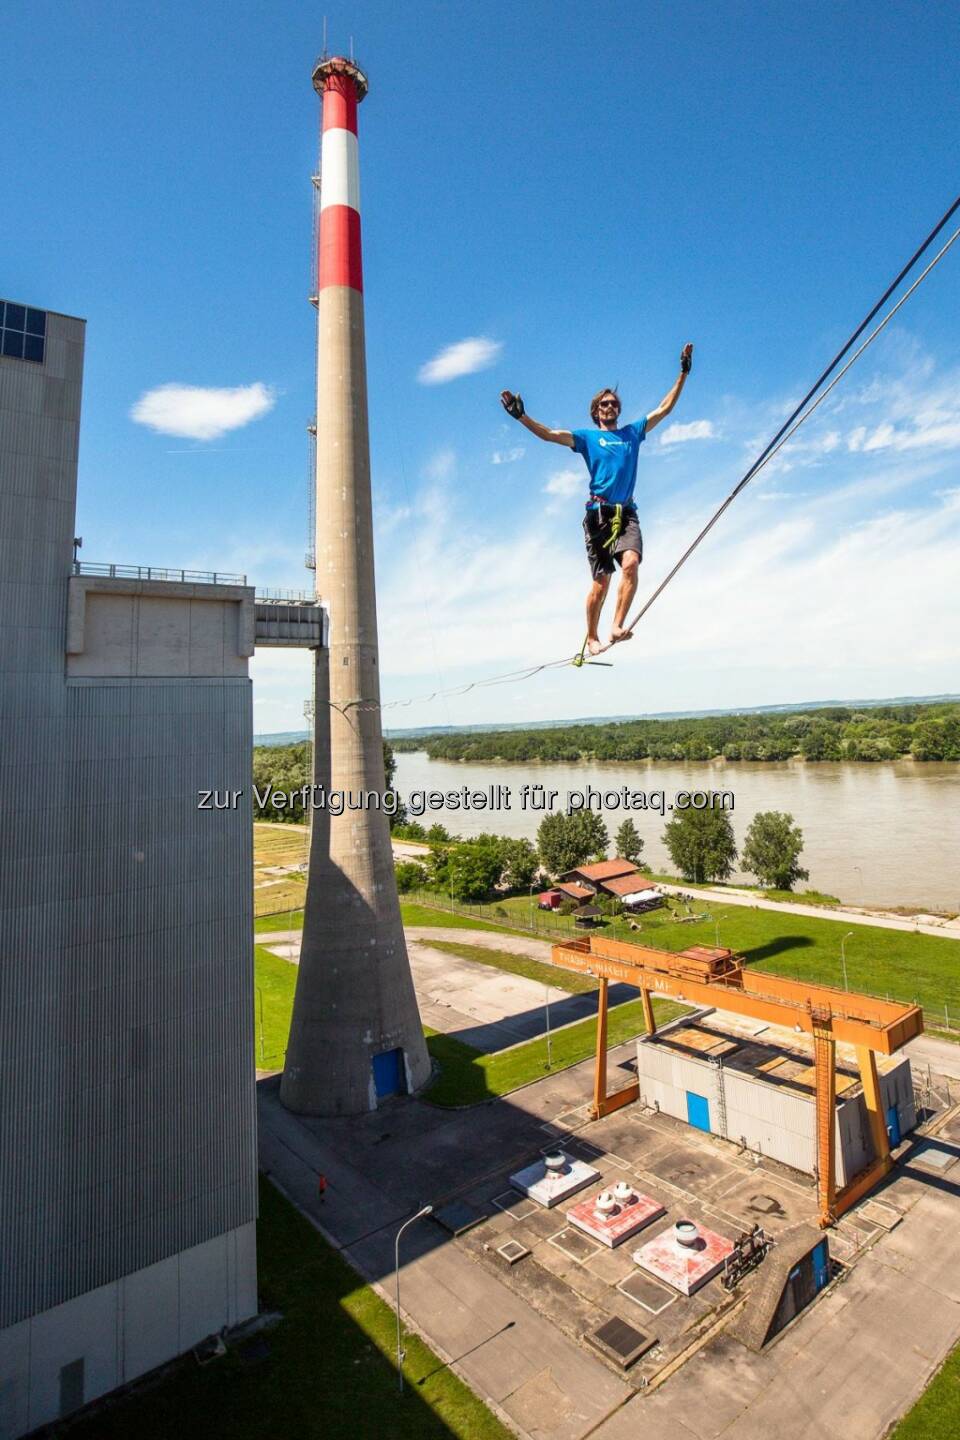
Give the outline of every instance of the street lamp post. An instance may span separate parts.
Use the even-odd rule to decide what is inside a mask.
[[[419,1219],[432,1213],[433,1207],[429,1204],[424,1206],[413,1216],[404,1223],[397,1232],[395,1239],[395,1284],[396,1306],[396,1342],[399,1391],[403,1394],[404,1386],[402,1364],[405,1353],[402,1347],[402,1339],[400,1295],[399,1250],[400,1239],[405,1229]]]
[[[551,1028],[550,1025],[550,989],[549,985],[545,985],[545,1000],[546,1034],[547,1066],[548,1070],[552,1068]]]
[[[845,956],[845,940],[850,937],[856,932],[850,931],[845,934],[841,939],[841,957],[843,984],[845,991],[849,990]]]

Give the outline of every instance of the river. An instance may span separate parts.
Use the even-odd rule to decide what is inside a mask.
[[[780,762],[770,763],[682,762],[490,764],[430,761],[424,752],[398,753],[395,784],[405,800],[411,791],[488,790],[491,785],[510,787],[510,807],[491,812],[441,810],[423,817],[426,826],[438,819],[452,832],[467,837],[485,830],[534,839],[542,814],[520,808],[520,791],[523,784],[540,784],[559,793],[556,809],[564,806],[569,792],[584,792],[588,786],[601,791],[664,791],[668,803],[679,790],[733,791],[732,823],[739,845],[754,814],[765,809],[790,812],[804,833],[803,863],[810,872],[808,887],[831,893],[850,905],[904,906],[955,911],[960,909],[960,764],[904,761],[877,764]],[[656,870],[673,870],[661,838],[666,820],[654,812],[630,811],[630,815],[645,843],[643,858]],[[604,810],[611,841],[627,811]],[[730,879],[748,881],[753,878],[737,873]]]

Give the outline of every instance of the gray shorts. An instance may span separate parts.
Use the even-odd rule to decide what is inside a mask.
[[[604,505],[586,509],[583,524],[588,562],[594,579],[614,573],[615,562],[622,564],[622,554],[627,551],[635,551],[642,562],[642,535],[639,527],[636,509],[630,505],[622,508],[622,526],[620,534],[613,546],[608,545],[616,507]]]

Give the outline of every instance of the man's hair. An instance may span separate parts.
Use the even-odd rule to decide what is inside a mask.
[[[595,425],[599,423],[599,405],[601,400],[606,396],[613,396],[617,402],[618,417],[622,406],[621,399],[616,389],[612,387],[605,387],[594,396],[590,404],[590,415]]]

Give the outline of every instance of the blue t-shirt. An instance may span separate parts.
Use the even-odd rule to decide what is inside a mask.
[[[633,424],[611,431],[596,429],[572,430],[575,451],[584,457],[591,476],[590,493],[608,504],[632,504],[635,484],[639,449],[645,438],[647,419],[643,418]]]

